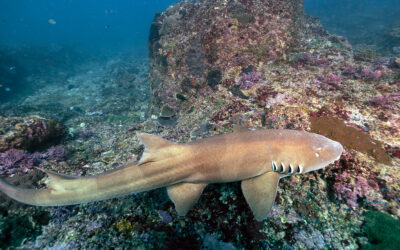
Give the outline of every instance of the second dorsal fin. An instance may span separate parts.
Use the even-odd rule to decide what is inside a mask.
[[[169,151],[164,149],[175,144],[170,142],[167,140],[155,135],[144,133],[138,135],[140,141],[144,144],[145,148],[145,149],[141,158],[138,164],[142,164],[147,162],[156,161],[165,157],[168,155]]]

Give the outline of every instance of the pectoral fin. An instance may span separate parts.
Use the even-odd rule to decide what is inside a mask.
[[[207,184],[181,183],[170,186],[166,188],[170,198],[174,204],[177,212],[179,216],[185,215],[193,206],[198,200],[203,191]]]
[[[257,221],[261,221],[266,218],[274,203],[276,195],[277,190],[277,186],[281,177],[278,173],[274,172],[268,172],[268,173],[249,179],[242,181],[241,185],[243,194],[253,213]]]

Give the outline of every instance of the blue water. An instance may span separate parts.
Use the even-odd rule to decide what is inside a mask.
[[[176,1],[169,0],[123,1],[101,0],[55,0],[20,0],[6,1],[2,0],[0,4],[0,45],[41,45],[54,43],[84,48],[107,50],[122,50],[132,48],[146,50],[148,33],[151,22],[156,12],[161,12]]]
[[[177,1],[171,0],[148,0],[144,1],[134,0],[123,0],[119,1],[105,0],[88,0],[84,1],[74,0],[2,0],[0,4],[0,45],[40,45],[55,44],[70,45],[84,50],[88,48],[103,51],[111,52],[134,49],[145,53],[147,49],[147,40],[150,24],[156,12],[160,12]],[[368,42],[378,45],[385,42],[383,38],[391,26],[400,25],[400,0],[305,0],[306,11],[313,16],[319,17],[324,27],[333,33],[345,36],[354,44]]]
[[[387,55],[393,52],[393,47],[400,45],[397,40],[389,35],[393,28],[400,26],[400,0],[306,0],[305,5],[306,11],[311,15],[319,18],[324,27],[331,33],[337,34],[346,37],[352,45],[364,44],[371,46],[379,52]]]

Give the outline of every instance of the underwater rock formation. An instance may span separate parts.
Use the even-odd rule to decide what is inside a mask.
[[[36,116],[26,117],[6,117],[0,116],[0,152],[2,152],[12,148],[33,151],[40,150],[57,143],[64,137],[65,133],[64,126],[59,122],[55,120],[47,119]]]
[[[196,223],[208,233],[220,232],[224,241],[233,242],[235,246],[247,248],[257,247],[266,248],[273,246],[300,248],[356,248],[366,243],[360,235],[361,225],[364,219],[363,211],[372,209],[386,212],[398,218],[400,214],[399,194],[400,186],[399,163],[400,105],[398,97],[400,73],[396,58],[383,58],[367,48],[353,49],[346,38],[330,34],[322,27],[318,20],[304,14],[302,1],[280,1],[246,0],[212,1],[205,0],[195,2],[181,2],[156,15],[151,26],[149,41],[151,100],[150,114],[154,121],[166,115],[166,111],[176,119],[176,124],[160,130],[161,136],[181,142],[231,131],[234,124],[255,129],[274,129],[278,128],[314,131],[344,143],[345,151],[340,160],[322,173],[294,178],[282,182],[271,216],[261,224],[255,222],[245,203],[240,200],[241,193],[238,187],[233,184],[227,188],[216,187],[204,190],[203,202],[188,214],[191,223]],[[202,238],[197,230],[193,235]],[[192,245],[200,243],[193,239]],[[238,234],[240,239],[231,237]]]
[[[150,76],[152,96],[151,119],[144,120],[147,103],[138,101],[141,95],[123,95],[136,92],[136,83],[141,83],[143,73],[136,74],[128,64],[118,64],[110,70],[98,67],[86,78],[100,77],[91,84],[103,92],[97,104],[88,101],[66,124],[73,138],[65,141],[66,149],[72,149],[67,164],[61,162],[46,167],[61,173],[86,176],[99,174],[140,158],[144,149],[134,133],[152,133],[176,143],[184,143],[201,138],[231,132],[234,125],[256,129],[288,129],[314,131],[341,141],[345,148],[340,160],[328,166],[322,171],[283,179],[279,185],[276,198],[269,217],[261,222],[256,221],[242,193],[239,183],[213,184],[206,188],[200,200],[185,217],[179,217],[164,190],[156,190],[105,201],[76,206],[49,209],[50,221],[36,240],[28,239],[19,247],[24,249],[47,248],[132,248],[181,249],[207,247],[211,246],[244,249],[357,249],[365,245],[398,244],[393,239],[398,230],[389,235],[388,228],[394,229],[400,215],[400,104],[399,100],[400,78],[400,59],[381,57],[369,48],[353,49],[346,38],[327,33],[317,19],[303,14],[302,1],[252,0],[204,0],[180,2],[156,16],[150,30]],[[9,225],[12,219],[8,203],[0,209],[0,224]],[[70,88],[94,90],[77,78]],[[22,153],[14,150],[3,152],[3,156]],[[97,85],[102,80],[113,85]],[[29,169],[24,177],[36,172]],[[29,160],[32,154],[23,152]],[[19,179],[24,184],[30,181]],[[1,214],[8,218],[2,221]]]
[[[302,0],[279,1],[260,0],[250,1],[233,0],[229,1],[218,0],[216,1],[206,0],[194,2],[185,1],[175,4],[162,13],[155,16],[150,30],[149,45],[150,69],[150,80],[152,96],[151,114],[158,115],[162,106],[167,104],[179,112],[187,111],[190,107],[176,96],[182,95],[188,98],[193,98],[197,95],[206,95],[209,86],[213,91],[218,91],[217,87],[221,82],[238,76],[242,69],[252,65],[256,66],[279,60],[285,60],[289,49],[298,42],[304,11]]]

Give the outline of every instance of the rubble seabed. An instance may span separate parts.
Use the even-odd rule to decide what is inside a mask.
[[[251,129],[282,128],[318,131],[341,141],[346,147],[341,159],[332,165],[317,172],[283,179],[279,186],[276,202],[268,219],[262,222],[255,221],[242,195],[238,184],[212,185],[206,189],[197,205],[184,217],[177,217],[172,204],[162,189],[105,201],[63,208],[39,208],[48,212],[50,219],[36,238],[24,241],[21,248],[43,247],[66,248],[122,248],[126,247],[157,248],[199,247],[254,248],[269,248],[278,247],[290,249],[314,248],[319,249],[356,249],[365,244],[373,244],[364,231],[365,212],[375,210],[389,214],[396,220],[400,217],[399,193],[400,189],[400,106],[399,101],[400,75],[398,59],[378,57],[365,51],[354,51],[345,38],[330,34],[323,29],[316,19],[306,16],[302,22],[303,32],[295,39],[269,28],[275,44],[282,44],[282,50],[269,51],[270,41],[265,40],[252,25],[269,26],[254,12],[265,7],[256,6],[263,1],[253,1],[252,10],[242,1],[231,1],[239,4],[234,8],[225,1],[201,1],[197,3],[180,2],[155,18],[156,34],[153,38],[157,45],[152,48],[150,75],[152,86],[151,118],[144,121],[138,115],[138,122],[119,120],[118,125],[104,125],[104,116],[78,116],[68,122],[77,126],[83,123],[100,136],[81,141],[65,142],[74,152],[68,161],[72,167],[55,169],[59,172],[81,174],[96,174],[140,156],[141,150],[135,131],[154,133],[176,142],[184,142],[205,136],[231,132],[233,125],[240,124]],[[209,29],[200,31],[211,36],[196,41],[198,33],[189,38],[183,35],[185,30],[195,29],[196,25],[185,20],[185,14],[190,13],[193,3],[200,9]],[[351,141],[339,132],[350,127]],[[275,18],[285,23],[282,19],[289,10],[283,9]],[[204,65],[187,65],[197,58],[205,61]],[[154,84],[162,78],[164,92],[158,91],[160,87]],[[80,152],[90,151],[90,160],[84,159]],[[244,55],[240,58],[231,52],[236,49]],[[294,50],[285,45],[296,41]],[[178,124],[174,126],[164,120],[173,120]],[[160,114],[161,110],[168,110],[168,116]],[[220,49],[224,41],[231,45]],[[226,40],[214,41],[214,36]],[[249,39],[250,35],[261,40]],[[23,211],[29,208],[17,208]]]

